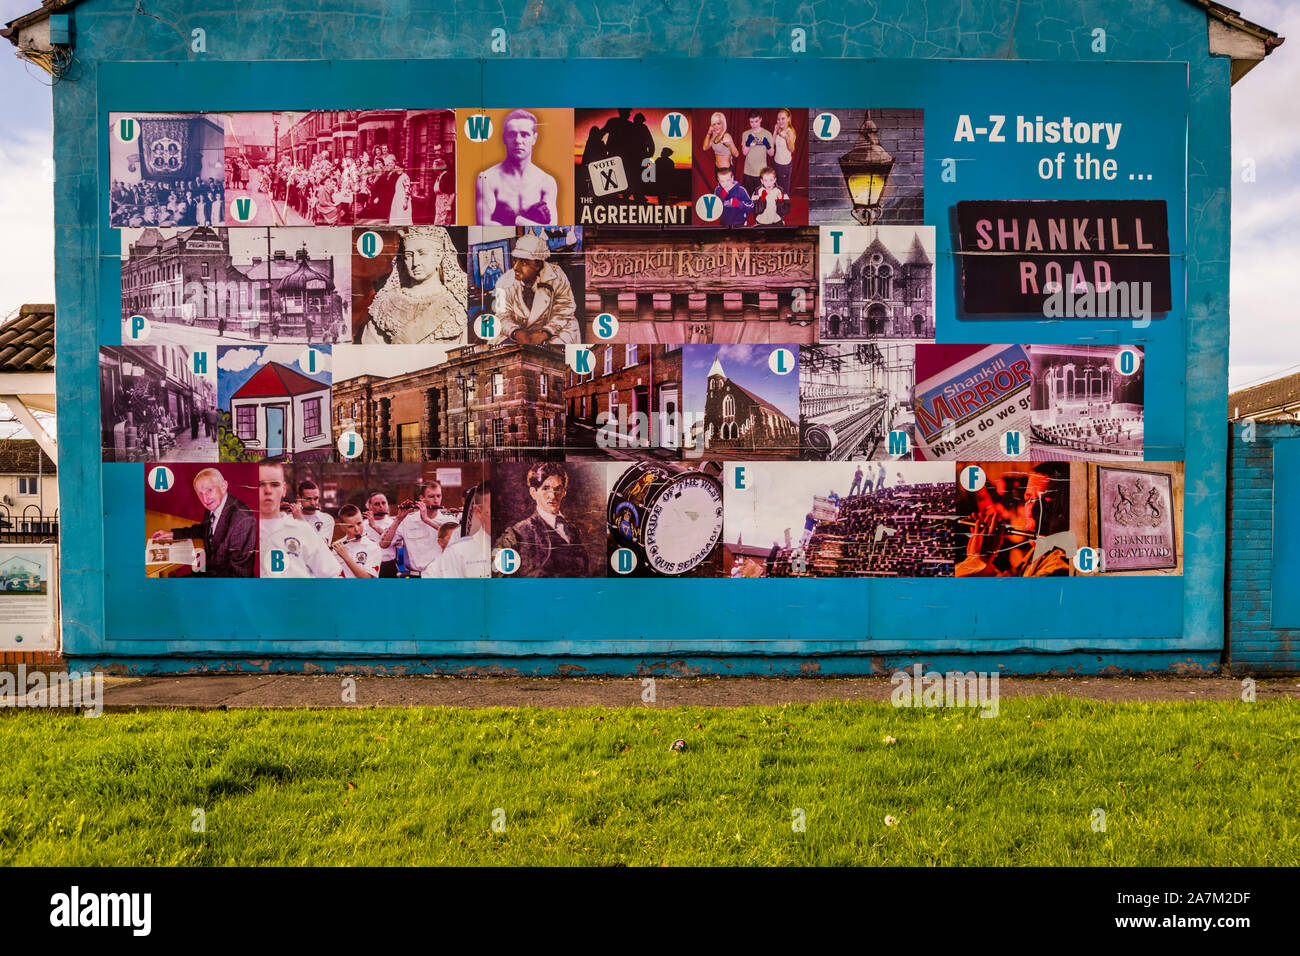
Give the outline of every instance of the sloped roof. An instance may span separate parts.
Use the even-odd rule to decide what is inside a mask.
[[[765,547],[749,546],[738,544],[724,544],[724,548],[734,555],[739,555],[760,558],[765,558],[771,553],[771,547]]]
[[[0,474],[35,475],[39,473],[56,474],[56,465],[40,448],[35,439],[13,439],[0,439]]]
[[[55,308],[53,304],[22,305],[17,316],[0,327],[0,373],[15,373],[50,372],[54,371],[55,347]]]
[[[743,393],[760,406],[787,420],[791,420],[789,416],[770,402],[758,396],[743,386],[733,380],[728,380],[729,384]]]
[[[868,258],[872,252],[880,253],[886,264],[895,269],[901,266],[900,261],[882,241],[878,234],[867,246],[859,257],[859,260]]]
[[[1228,416],[1231,421],[1271,411],[1278,411],[1300,405],[1300,373],[1296,373],[1236,391],[1230,394],[1228,400]]]
[[[270,362],[260,369],[239,389],[233,394],[231,398],[246,398],[284,396],[290,396],[329,389],[330,385],[312,379],[280,363]]]
[[[149,226],[144,228],[143,232],[133,245],[138,248],[155,247],[161,246],[164,241],[164,237],[158,228],[153,226]]]
[[[305,254],[300,254],[297,259],[299,267],[281,280],[279,286],[281,293],[300,292],[305,291],[311,282],[318,282],[328,289],[332,287],[332,282],[328,277],[310,266]]]
[[[910,264],[916,264],[931,265],[932,262],[925,250],[918,233],[914,233],[914,237],[908,254],[907,261]]]

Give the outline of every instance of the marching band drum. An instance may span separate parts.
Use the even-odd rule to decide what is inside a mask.
[[[673,577],[689,572],[707,559],[720,541],[723,528],[723,501],[719,462],[702,463],[699,468],[670,462],[642,461],[628,468],[617,480],[608,497],[607,517],[612,546],[625,546],[631,549],[652,573]]]

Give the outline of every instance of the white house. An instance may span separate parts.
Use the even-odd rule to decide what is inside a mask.
[[[330,386],[316,381],[280,363],[268,362],[231,396],[231,426],[248,451],[269,459],[318,450],[328,450],[332,443],[329,425]]]

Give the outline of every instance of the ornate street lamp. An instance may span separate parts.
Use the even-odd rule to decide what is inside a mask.
[[[468,452],[469,444],[469,409],[468,398],[470,379],[464,375],[462,371],[458,370],[455,377],[456,384],[460,387],[462,394],[462,406],[464,415],[463,432],[464,437],[463,446]]]
[[[867,111],[859,131],[859,139],[855,146],[838,160],[853,204],[852,215],[859,222],[865,225],[873,225],[881,215],[881,197],[895,159],[880,145],[877,126]]]

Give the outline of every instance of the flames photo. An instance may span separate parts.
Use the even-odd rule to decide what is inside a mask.
[[[964,484],[958,487],[959,557],[956,576],[1000,576],[1005,577],[1070,576],[1071,562],[1080,543],[1074,524],[1082,523],[1079,505],[1072,506],[1072,465],[1068,462],[985,461],[956,463],[959,477],[973,466],[983,472],[983,484],[972,492]]]

